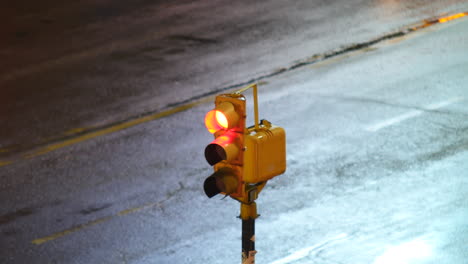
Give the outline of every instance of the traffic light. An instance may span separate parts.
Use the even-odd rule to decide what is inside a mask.
[[[265,120],[258,122],[258,111],[255,85],[254,90],[255,126],[246,128],[245,124],[246,116],[246,101],[244,96],[239,92],[231,94],[218,95],[215,100],[215,108],[207,113],[205,117],[205,124],[209,132],[214,134],[215,139],[205,148],[205,157],[208,163],[214,167],[214,173],[204,181],[204,191],[209,198],[221,193],[245,203],[255,200],[267,181],[272,178],[283,173],[286,168],[286,145],[285,130]]]
[[[243,162],[246,109],[245,96],[238,94],[224,94],[216,97],[215,104],[215,108],[207,113],[205,117],[205,124],[209,132],[214,134],[215,140],[210,143],[205,149],[205,157],[208,163],[214,167],[215,172],[204,181],[204,190],[206,194],[210,198],[219,193],[236,197],[243,197],[243,182],[242,178],[243,170]]]
[[[204,181],[204,191],[209,198],[221,193],[229,196],[241,203],[240,213],[239,217],[242,221],[242,263],[255,263],[255,220],[258,216],[255,201],[268,180],[283,173],[286,169],[286,138],[284,129],[273,125],[266,120],[258,121],[258,111],[257,84],[252,84],[232,94],[225,94],[217,96],[215,100],[215,108],[207,113],[205,117],[205,124],[209,132],[213,134],[215,139],[205,148],[205,157],[208,163],[214,167],[214,173]],[[246,128],[246,99],[241,93],[249,88],[253,88],[255,122],[254,126]]]

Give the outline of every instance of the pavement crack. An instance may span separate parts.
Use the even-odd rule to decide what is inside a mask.
[[[7,224],[16,220],[19,218],[28,216],[34,213],[33,209],[29,208],[21,208],[23,209],[19,209],[13,212],[10,212],[0,216],[0,225]]]
[[[167,199],[163,200],[166,201],[172,198],[182,191],[186,189],[186,188],[183,184],[182,182],[178,182],[179,186],[180,187],[172,191],[167,194]]]
[[[339,95],[317,95],[322,98],[333,99],[337,99],[343,101],[349,101],[363,103],[367,103],[381,105],[389,106],[398,108],[402,108],[412,110],[420,110],[417,107],[400,104],[394,103],[372,98],[358,97],[347,96]]]
[[[176,40],[200,44],[214,44],[218,43],[218,41],[214,39],[205,38],[192,36],[190,35],[172,35],[174,36],[170,36],[169,39]]]
[[[459,141],[443,147],[435,151],[427,153],[421,155],[416,159],[420,162],[437,161],[443,160],[443,159],[457,154],[461,152],[466,151],[468,150],[468,140],[462,140],[464,141]]]
[[[103,210],[112,206],[112,204],[102,204],[104,205],[95,206],[91,206],[87,208],[80,211],[80,214],[84,215],[88,215],[99,211]]]
[[[395,103],[385,101],[373,98],[357,97],[338,95],[325,95],[319,94],[318,96],[322,98],[331,99],[337,99],[343,101],[348,101],[373,104],[388,106],[396,108],[420,111],[426,113],[448,114],[449,115],[455,114],[468,115],[464,113],[458,113],[450,111],[439,109],[432,109],[425,107]]]

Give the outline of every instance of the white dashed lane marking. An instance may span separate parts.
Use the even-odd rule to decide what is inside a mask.
[[[455,97],[444,101],[428,105],[422,107],[423,110],[412,110],[397,116],[377,123],[366,127],[365,130],[371,132],[375,132],[379,130],[399,123],[404,121],[418,116],[422,114],[427,110],[436,110],[447,106],[464,100],[464,97]]]

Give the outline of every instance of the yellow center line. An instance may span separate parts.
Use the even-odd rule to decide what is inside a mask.
[[[438,20],[439,23],[445,23],[449,21],[461,18],[467,15],[467,13],[460,13],[456,14],[440,18]]]
[[[51,144],[34,151],[34,152],[27,153],[17,160],[13,161],[7,160],[4,161],[0,160],[0,167],[8,165],[20,160],[28,159],[42,155],[56,150],[85,141],[101,136],[123,130],[127,128],[132,127],[137,125],[155,120],[175,114],[187,110],[196,106],[213,100],[214,96],[208,96],[207,98],[201,99],[195,102],[189,103],[161,112],[137,118],[105,128],[87,133],[79,136]]]
[[[85,141],[91,139],[101,136],[116,132],[137,125],[158,119],[180,112],[184,111],[209,100],[205,99],[197,102],[187,104],[162,112],[151,115],[138,118],[122,123],[106,128],[92,132],[73,138],[64,141],[49,145],[40,149],[33,153],[27,154],[23,157],[30,158],[45,154],[52,151],[62,148]]]
[[[8,165],[13,163],[13,161],[4,160],[0,160],[0,167]]]
[[[112,218],[112,216],[108,216],[108,217],[101,218],[81,225],[76,226],[66,230],[61,231],[46,237],[36,239],[32,241],[33,244],[38,245],[51,241],[64,236],[83,229],[106,221]]]
[[[113,215],[104,217],[82,224],[78,225],[62,231],[53,234],[45,237],[35,239],[30,242],[36,245],[40,245],[45,243],[65,236],[95,225],[103,223],[108,221],[116,217],[123,216],[141,211],[141,210],[159,205],[167,200],[162,201],[154,203],[150,203],[142,206],[123,210]]]

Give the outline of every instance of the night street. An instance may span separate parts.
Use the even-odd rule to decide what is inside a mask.
[[[239,202],[220,194],[210,199],[204,194],[203,183],[214,171],[203,156],[205,148],[213,139],[204,124],[205,114],[214,108],[215,95],[233,92],[251,83],[258,83],[260,119],[265,119],[286,130],[286,172],[270,180],[257,199],[259,217],[256,221],[256,264],[359,264],[468,264],[468,2],[458,1],[294,1],[172,1],[81,1],[70,4],[50,0],[40,4],[15,3],[1,10],[6,22],[0,31],[6,37],[0,46],[0,88],[3,93],[0,100],[0,263],[110,263],[158,264],[173,263],[241,263],[241,226]],[[247,99],[247,127],[254,124],[252,92],[245,92]]]

